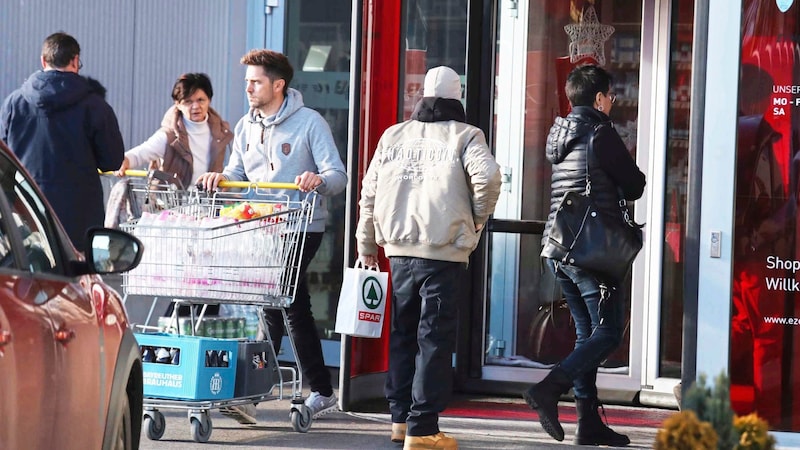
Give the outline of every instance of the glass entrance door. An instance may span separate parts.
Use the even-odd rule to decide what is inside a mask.
[[[497,160],[503,168],[505,193],[501,197],[489,230],[488,284],[483,379],[531,382],[544,375],[539,369],[550,367],[568,354],[574,344],[574,333],[569,314],[548,270],[543,268],[539,257],[541,235],[550,207],[550,165],[545,158],[545,140],[555,117],[567,115],[569,108],[563,89],[567,74],[579,62],[593,60],[611,72],[615,80],[612,90],[618,95],[611,117],[632,155],[636,158],[639,123],[639,90],[643,4],[638,0],[532,0],[516,2],[499,2],[494,125],[492,138]],[[640,382],[642,328],[635,324],[627,328],[622,346],[605,362],[598,378],[598,387],[639,392]],[[642,295],[626,296],[637,299],[634,314],[641,314]],[[631,285],[629,280],[625,287],[630,295]]]

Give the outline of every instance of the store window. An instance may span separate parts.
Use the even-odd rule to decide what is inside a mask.
[[[768,421],[773,430],[800,432],[800,342],[800,287],[800,251],[798,235],[798,183],[800,156],[797,147],[797,137],[800,131],[800,66],[797,61],[800,50],[800,9],[793,1],[745,0],[743,4],[737,147],[736,195],[733,261],[732,316],[730,332],[731,404],[738,415],[754,412]]]
[[[659,377],[681,378],[684,287],[684,244],[686,225],[686,207],[688,179],[691,73],[694,0],[678,0],[673,2],[670,39],[669,90],[669,105],[667,113],[666,185],[664,203],[664,213],[665,221],[663,235],[661,302],[660,306],[659,365]]]
[[[322,115],[328,123],[343,162],[347,163],[347,134],[348,130],[351,24],[351,0],[300,0],[286,2],[287,12],[287,26],[286,53],[295,70],[294,79],[290,85],[301,92],[306,106],[314,109]],[[328,339],[338,338],[333,334],[338,296],[343,275],[345,207],[346,199],[344,192],[328,199],[328,217],[323,242],[308,270],[312,307],[321,336]]]
[[[467,19],[467,0],[406,0],[404,4],[404,38],[401,44],[405,50],[401,54],[401,63],[400,84],[403,88],[401,103],[402,108],[398,120],[409,119],[417,102],[422,98],[425,72],[431,68],[443,65],[448,66],[461,75],[463,85],[465,85]]]
[[[512,39],[503,39],[508,30],[518,27],[517,10],[508,10],[508,2],[499,2],[496,77],[502,80],[510,67],[517,67],[524,61],[524,104],[517,107],[519,93],[505,85],[496,85],[495,114],[492,143],[509,181],[506,185],[494,217],[500,220],[542,222],[546,220],[550,210],[551,165],[545,158],[546,137],[555,117],[567,115],[571,109],[563,89],[567,76],[576,65],[591,62],[602,66],[613,75],[612,91],[618,96],[609,115],[632,156],[636,158],[638,121],[640,58],[642,23],[642,2],[638,0],[532,0],[527,5],[527,41],[522,53],[515,50],[518,44]],[[541,234],[521,234],[493,232],[490,241],[489,307],[485,340],[485,364],[538,368],[551,366],[565,357],[574,346],[575,333],[568,309],[556,287],[551,272],[540,264]],[[625,374],[629,372],[630,325],[627,325],[621,346],[604,362],[601,371]],[[521,121],[512,113],[509,120],[500,117],[503,104],[521,110]],[[520,142],[509,139],[512,145],[498,144],[504,134],[517,134],[520,126],[523,134]],[[630,308],[626,308],[626,320],[629,324]],[[625,301],[630,303],[630,295],[625,295]]]

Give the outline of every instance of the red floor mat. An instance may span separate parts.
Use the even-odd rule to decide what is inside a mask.
[[[450,417],[483,418],[503,420],[538,420],[538,414],[523,403],[484,401],[453,401],[441,415]],[[604,406],[609,426],[626,426],[659,428],[664,420],[676,411],[671,410],[609,406]],[[570,404],[559,406],[559,421],[566,423],[575,423],[577,419],[574,406]]]

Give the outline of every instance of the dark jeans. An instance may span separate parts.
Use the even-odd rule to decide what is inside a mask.
[[[446,407],[452,395],[452,356],[455,346],[458,303],[465,300],[465,288],[468,283],[466,264],[407,257],[390,257],[392,287],[391,329],[389,347],[389,365],[385,388],[393,423],[408,423],[407,436],[424,436],[439,433],[438,416]]]
[[[556,263],[552,260],[547,260],[547,264],[553,271],[569,307],[576,327],[576,341],[573,351],[560,363],[560,367],[572,378],[575,398],[597,398],[596,376],[598,367],[620,344],[624,330],[624,303],[621,292],[613,286],[601,287],[600,282],[590,273],[578,267]]]
[[[323,233],[307,233],[299,267],[300,272],[297,283],[295,299],[291,306],[286,309],[291,335],[293,339],[295,348],[295,356],[301,367],[303,375],[311,390],[325,396],[330,396],[333,392],[330,374],[324,363],[322,348],[311,307],[310,295],[308,287],[307,270],[310,263],[321,245]],[[285,329],[282,312],[274,309],[265,309],[268,328],[277,355],[280,350],[281,342]],[[263,336],[263,330],[258,333]]]

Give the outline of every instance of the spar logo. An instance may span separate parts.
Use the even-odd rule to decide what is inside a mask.
[[[218,395],[222,388],[222,376],[218,373],[214,373],[210,380],[210,390],[213,395]]]
[[[382,305],[385,295],[383,288],[377,278],[370,276],[365,278],[361,290],[361,301],[368,310],[376,310]],[[380,322],[382,314],[377,312],[364,311],[362,310],[358,312],[358,319],[371,322]]]

